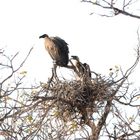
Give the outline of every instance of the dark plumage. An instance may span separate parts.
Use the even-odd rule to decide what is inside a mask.
[[[91,77],[91,75],[90,67],[87,63],[83,63],[84,70],[83,68],[85,74],[86,72],[89,77]]]
[[[53,59],[56,64],[57,65],[62,67],[66,67],[69,61],[69,54],[68,56],[69,52],[68,45],[64,40],[59,37],[50,37],[46,34],[43,35],[38,38],[44,38],[45,40],[45,47],[50,55],[52,59]]]

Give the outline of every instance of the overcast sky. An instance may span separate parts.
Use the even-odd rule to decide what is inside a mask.
[[[134,48],[136,48],[137,42],[137,30],[139,26],[140,22],[138,19],[134,19],[129,17],[122,16],[118,16],[111,18],[101,17],[97,15],[90,15],[92,11],[93,6],[79,1],[81,0],[0,0],[0,48],[5,48],[11,54],[20,51],[20,56],[17,61],[20,61],[27,53],[31,47],[35,47],[34,48],[24,68],[23,69],[28,71],[29,79],[35,79],[39,81],[47,81],[47,79],[50,74],[52,65],[52,61],[49,56],[44,47],[44,43],[43,39],[39,41],[39,36],[45,33],[51,36],[58,36],[64,39],[69,45],[70,55],[77,55],[80,57],[81,61],[90,64],[92,70],[93,70],[104,75],[108,73],[108,69],[116,65],[121,65],[125,69],[132,65],[134,60],[135,56]],[[133,76],[133,81],[140,81],[138,76],[140,76],[139,71],[140,65]],[[63,76],[64,75],[69,72],[66,70],[59,69]]]

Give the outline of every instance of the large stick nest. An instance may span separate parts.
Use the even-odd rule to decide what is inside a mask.
[[[94,79],[88,78],[77,81],[77,80],[70,81],[66,80],[62,81],[56,81],[58,80],[52,81],[49,85],[49,89],[45,87],[43,87],[46,92],[46,95],[44,99],[48,100],[49,98],[52,102],[52,100],[56,100],[55,105],[55,112],[57,109],[57,117],[58,117],[65,121],[73,119],[80,119],[80,122],[85,122],[88,116],[92,114],[97,111],[98,111],[99,106],[103,105],[109,98],[111,95],[112,91],[112,87],[108,80],[105,80],[105,78],[98,76]]]

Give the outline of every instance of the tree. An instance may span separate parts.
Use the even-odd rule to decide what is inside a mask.
[[[1,73],[0,80],[0,138],[6,140],[18,139],[29,140],[37,139],[38,140],[71,140],[75,139],[97,140],[103,137],[110,140],[115,140],[138,139],[140,136],[140,125],[139,121],[140,117],[140,105],[139,101],[140,97],[140,93],[139,89],[132,89],[132,84],[128,81],[139,62],[140,56],[140,39],[138,33],[138,44],[136,48],[136,59],[132,65],[125,71],[124,71],[122,67],[115,66],[110,72],[108,76],[105,76],[91,70],[92,76],[87,78],[86,71],[81,75],[77,72],[75,67],[73,67],[73,72],[80,76],[78,81],[73,75],[73,80],[61,79],[56,79],[53,77],[47,81],[49,83],[39,83],[25,87],[24,82],[27,71],[22,71],[23,66],[32,51],[32,47],[24,60],[17,66],[15,63],[18,58],[19,52],[11,56],[7,56],[5,49],[0,49],[0,69]],[[109,17],[110,16],[115,16],[121,14],[140,19],[140,16],[131,13],[128,8],[135,2],[132,0],[125,0],[121,1],[122,5],[117,6],[120,1],[114,0],[107,1],[103,0],[93,1],[82,0],[82,2],[86,2],[107,10],[107,14],[100,14],[100,15]],[[131,114],[124,109],[124,107],[136,111]],[[110,15],[109,13],[111,9],[112,13]]]
[[[17,119],[18,115],[20,120],[20,114],[23,108],[21,107],[26,101],[24,93],[24,88],[21,88],[22,84],[23,84],[23,80],[25,77],[26,71],[19,72],[25,62],[30,54],[32,50],[32,48],[31,48],[28,54],[25,58],[19,65],[20,66],[15,66],[16,64],[16,60],[18,56],[19,52],[14,55],[8,56],[5,51],[4,49],[0,49],[0,69],[1,73],[0,80],[0,136],[6,139],[17,139],[15,132],[16,130],[16,122],[14,125],[14,122],[18,121]],[[22,95],[23,93],[23,97],[21,100]]]
[[[140,126],[139,122],[140,116],[139,100],[140,96],[139,90],[134,89],[130,93],[129,88],[131,87],[131,83],[129,82],[129,78],[136,67],[139,61],[140,55],[140,39],[138,35],[138,45],[136,51],[136,59],[133,65],[124,72],[122,69],[116,66],[113,72],[111,68],[109,76],[103,76],[94,72],[91,78],[86,76],[86,72],[81,76],[82,80],[73,80],[69,81],[65,79],[62,80],[53,78],[47,83],[41,83],[37,85],[27,87],[23,87],[24,83],[24,79],[26,76],[26,71],[20,71],[20,70],[30,54],[32,49],[31,49],[26,57],[19,66],[15,68],[14,62],[18,56],[18,52],[10,58],[6,55],[4,50],[0,49],[0,56],[1,60],[0,65],[1,73],[7,73],[7,75],[1,76],[0,87],[0,97],[1,101],[0,108],[0,134],[3,139],[7,140],[18,139],[22,139],[26,140],[30,139],[45,140],[43,139],[52,140],[75,139],[75,140],[79,138],[84,139],[95,140],[100,139],[103,135],[106,139],[115,140],[121,140],[139,138],[140,136]],[[128,106],[136,110],[136,113],[128,116],[127,112],[123,111],[124,106]]]
[[[111,17],[116,16],[121,14],[127,16],[135,18],[140,19],[140,16],[136,14],[140,11],[139,10],[135,10],[137,6],[138,4],[139,6],[139,1],[137,0],[82,0],[82,2],[88,3],[93,5],[93,11],[96,11],[94,12],[90,13],[93,14],[95,13],[98,14],[102,16]],[[102,9],[102,12],[100,13],[96,12],[99,11],[98,9]],[[133,12],[133,13],[130,11],[135,11],[136,13]],[[97,8],[96,10],[95,10],[94,6],[95,7]]]

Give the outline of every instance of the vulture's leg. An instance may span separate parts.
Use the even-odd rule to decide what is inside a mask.
[[[55,61],[54,60],[52,72],[54,77],[57,81],[59,80],[57,76],[57,71],[56,73],[57,65]]]
[[[57,81],[58,79],[56,72],[57,65],[56,65],[55,61],[53,62],[52,75],[50,79],[49,77],[48,83],[49,87],[54,77]]]
[[[54,72],[53,71],[54,71],[52,67],[52,74],[51,78],[49,78],[47,84],[48,82],[48,90],[49,88],[54,76]]]

